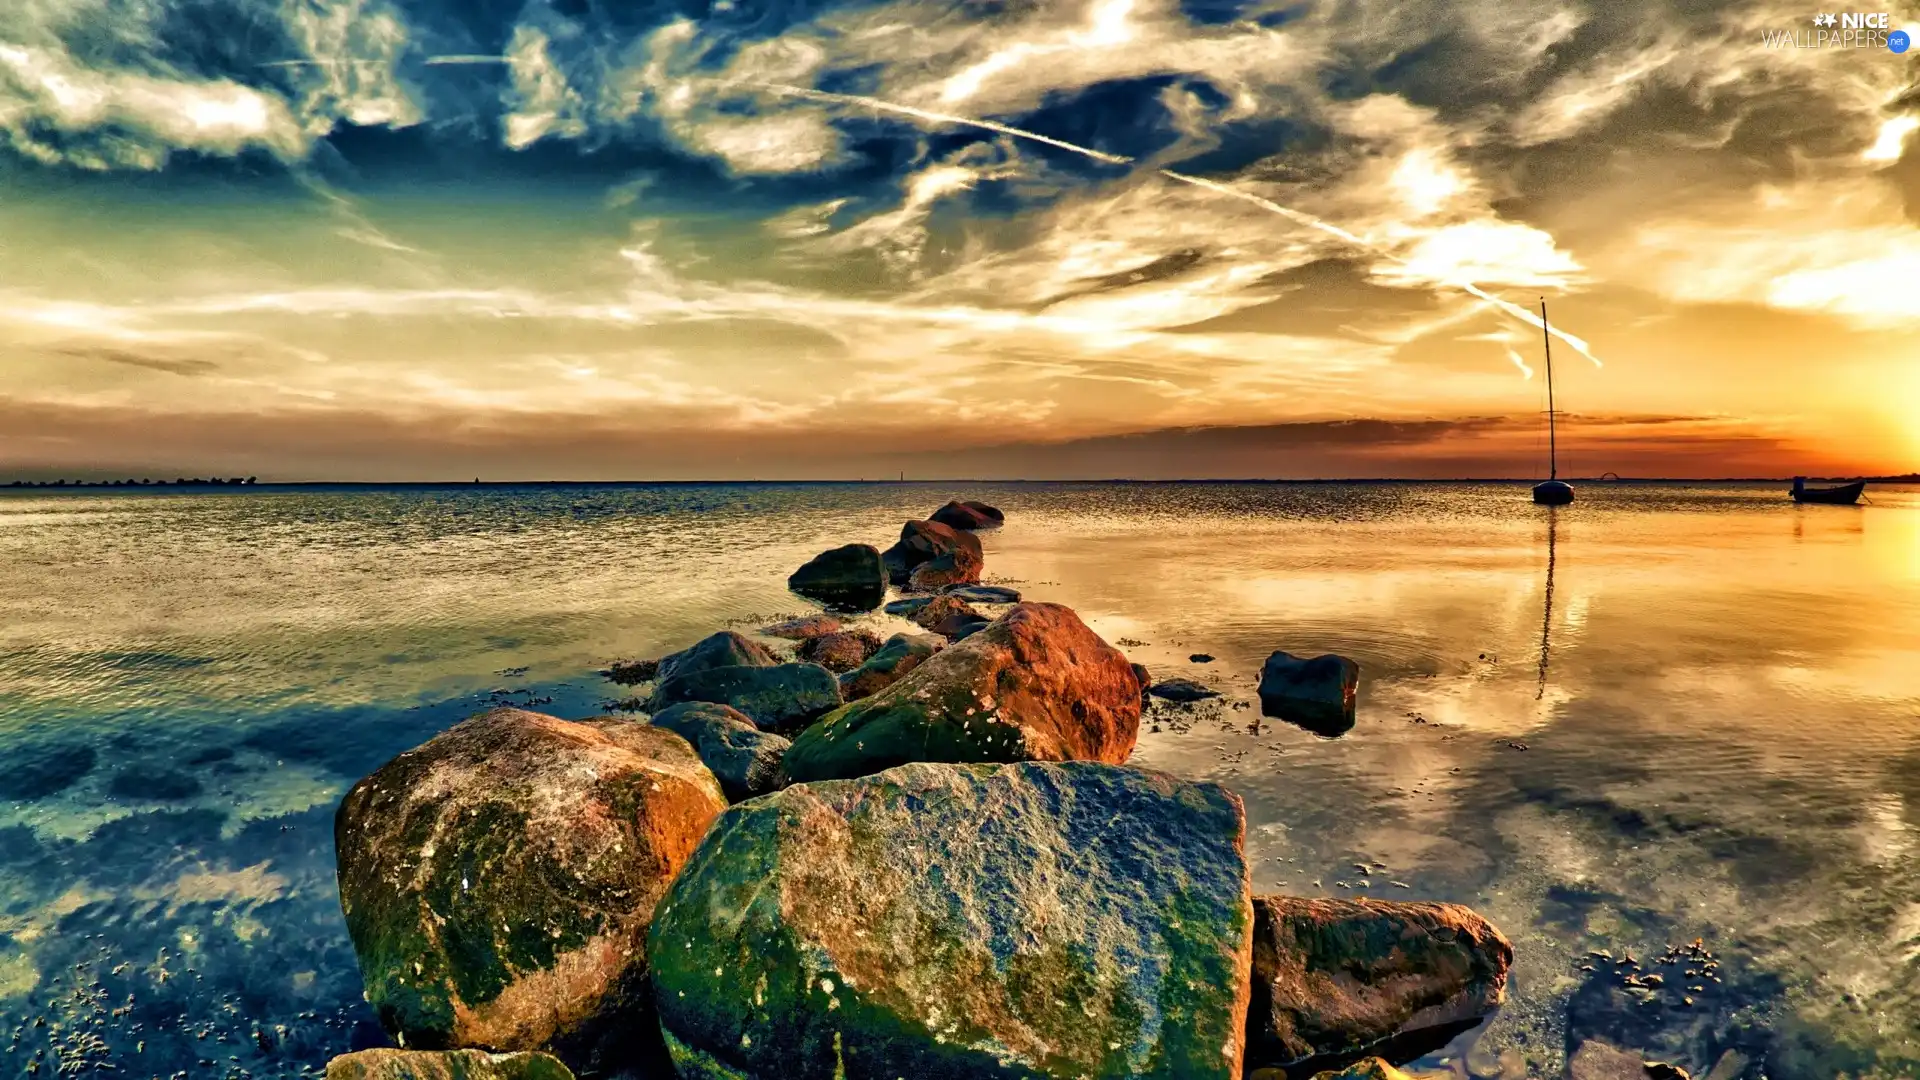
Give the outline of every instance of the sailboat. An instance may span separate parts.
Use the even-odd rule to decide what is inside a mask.
[[[1533,501],[1537,504],[1554,506],[1570,504],[1573,500],[1574,494],[1570,485],[1557,479],[1556,415],[1554,410],[1551,356],[1551,336],[1548,329],[1546,303],[1542,298],[1541,308],[1548,400],[1550,459],[1550,478],[1534,486],[1532,490]]]

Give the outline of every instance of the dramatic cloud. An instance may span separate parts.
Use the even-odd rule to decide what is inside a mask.
[[[1920,91],[1910,59],[1882,50],[1781,47],[1808,15],[1785,0],[1709,5],[1492,0],[1291,5],[1128,0],[981,7],[915,0],[800,6],[725,0],[697,15],[674,5],[465,5],[433,0],[29,0],[0,13],[0,401],[35,418],[37,436],[0,439],[0,465],[86,466],[87,447],[120,446],[115,467],[208,441],[165,442],[170,417],[215,417],[258,445],[218,444],[265,475],[323,462],[389,474],[542,444],[541,475],[600,470],[593,450],[538,434],[544,422],[647,448],[623,469],[666,468],[656,433],[682,431],[688,472],[756,473],[725,440],[769,449],[840,437],[867,447],[786,457],[798,475],[925,453],[1094,474],[1265,473],[1530,472],[1543,390],[1539,303],[1553,303],[1561,405],[1610,421],[1570,425],[1562,444],[1611,471],[1806,471],[1802,461],[1889,472],[1920,456],[1920,350],[1911,331],[1920,317]],[[393,448],[379,459],[325,454],[313,441],[352,422]],[[60,422],[90,429],[133,408],[144,436],[61,440]],[[1712,418],[1638,425],[1636,413]]]

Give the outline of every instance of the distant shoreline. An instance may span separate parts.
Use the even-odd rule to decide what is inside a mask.
[[[979,484],[1018,485],[1447,485],[1451,484],[1510,485],[1538,483],[1539,477],[1388,478],[1207,478],[1147,479],[1118,477],[1065,479],[969,478],[911,480],[886,479],[533,480],[305,481],[254,480],[130,483],[123,481],[0,481],[0,491],[71,492],[130,491],[211,491],[273,489],[450,489],[546,487],[571,488],[762,486],[891,486],[914,487]],[[1570,483],[1598,485],[1753,484],[1792,484],[1792,477],[1621,477],[1610,479],[1575,477]],[[1897,476],[1861,477],[1806,477],[1811,483],[1839,483],[1920,484],[1920,473]]]

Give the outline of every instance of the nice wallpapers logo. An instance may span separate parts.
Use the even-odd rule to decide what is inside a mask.
[[[1850,13],[1819,13],[1811,18],[1812,28],[1791,30],[1777,29],[1763,30],[1763,43],[1769,48],[1883,48],[1895,54],[1904,54],[1912,44],[1910,33],[1891,28],[1891,16],[1887,12],[1871,13]]]

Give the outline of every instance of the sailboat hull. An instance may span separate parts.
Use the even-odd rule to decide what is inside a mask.
[[[1574,492],[1570,485],[1557,480],[1549,480],[1536,485],[1532,488],[1533,500],[1536,504],[1547,505],[1569,505],[1574,499]]]

